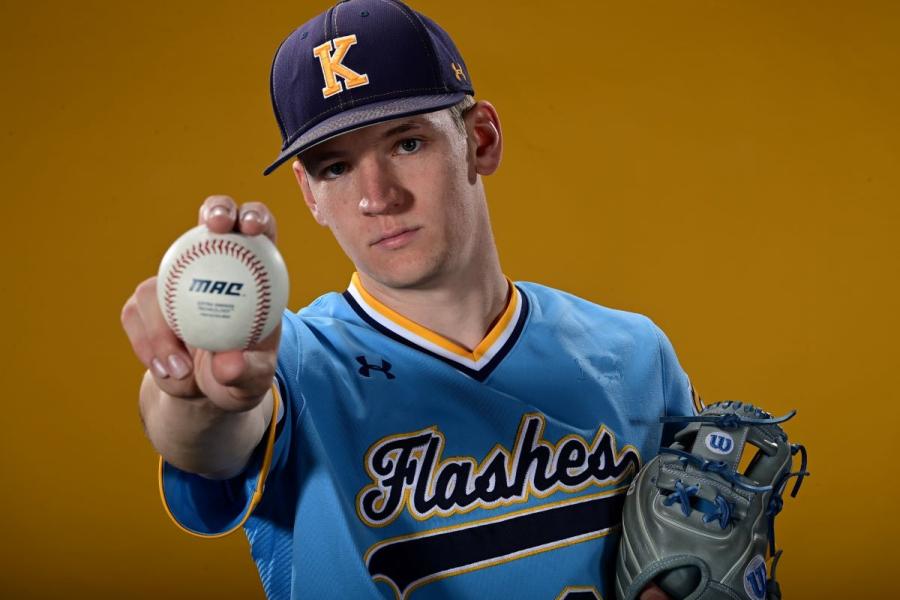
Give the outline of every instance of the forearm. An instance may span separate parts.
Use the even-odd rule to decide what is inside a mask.
[[[273,400],[272,391],[268,392],[263,400],[252,409],[241,412],[223,411],[206,398],[187,398],[174,397],[162,391],[148,372],[144,377],[140,393],[140,410],[145,429],[152,444],[165,460],[179,469],[212,478],[220,479],[234,476],[243,469],[268,428],[272,416]]]

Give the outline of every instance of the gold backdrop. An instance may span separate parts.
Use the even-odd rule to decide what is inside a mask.
[[[779,519],[778,542],[787,550],[778,571],[787,598],[886,597],[898,533],[893,439],[898,422],[897,364],[900,11],[898,2],[746,1],[530,2],[417,0],[412,3],[450,30],[466,58],[478,95],[498,106],[506,138],[504,165],[486,184],[506,274],[563,288],[602,304],[647,313],[668,332],[686,369],[707,401],[735,398],[760,404],[776,413],[800,409],[787,431],[810,448],[812,476]],[[261,173],[280,146],[267,89],[270,60],[278,44],[294,27],[328,6],[325,2],[190,2],[167,0],[152,3],[4,1],[0,7],[2,221],[7,233],[3,279],[3,397],[0,591],[4,597],[254,598],[262,595],[243,535],[210,542],[185,536],[169,522],[157,499],[154,453],[142,434],[135,401],[142,371],[119,326],[119,310],[137,282],[153,274],[168,243],[194,223],[198,204],[212,192],[268,202],[278,216],[282,249],[292,275],[291,307],[300,308],[324,291],[344,289],[352,269],[326,231],[313,225],[288,168],[264,179]]]

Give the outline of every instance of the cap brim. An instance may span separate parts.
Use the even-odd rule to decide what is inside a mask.
[[[466,96],[467,92],[456,92],[451,94],[417,96],[371,103],[355,108],[349,109],[316,125],[295,140],[281,152],[276,160],[263,172],[267,176],[279,166],[306,149],[345,133],[371,125],[398,118],[435,111],[453,106]]]

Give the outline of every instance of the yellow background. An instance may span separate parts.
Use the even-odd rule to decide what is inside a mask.
[[[501,256],[508,276],[558,286],[600,303],[650,314],[669,334],[685,368],[707,400],[746,399],[777,413],[800,409],[787,431],[810,448],[812,476],[779,519],[778,542],[787,550],[778,572],[787,598],[887,597],[898,533],[896,510],[898,277],[900,110],[900,4],[893,2],[750,1],[528,2],[418,0],[414,5],[450,30],[467,60],[479,97],[494,101],[503,121],[507,150],[502,168],[487,184]],[[77,2],[4,2],[0,8],[0,66],[2,70],[0,167],[5,248],[1,282],[4,330],[0,590],[2,597],[260,598],[259,584],[243,536],[208,542],[187,537],[169,523],[157,499],[154,453],[142,434],[135,405],[141,369],[119,327],[119,308],[138,282],[154,273],[167,244],[194,223],[197,205],[212,192],[266,201],[278,215],[283,251],[292,275],[291,307],[299,308],[324,291],[344,289],[352,269],[326,231],[312,224],[288,169],[260,176],[280,144],[267,90],[270,58],[284,35],[327,5],[324,1],[200,3],[168,0],[151,3]]]

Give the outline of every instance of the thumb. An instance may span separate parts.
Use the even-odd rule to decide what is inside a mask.
[[[274,377],[281,329],[280,324],[268,337],[256,345],[246,350],[234,350],[215,353],[211,356],[210,371],[217,384],[225,388],[228,396],[238,401],[259,399],[268,391]]]
[[[211,363],[212,373],[217,382],[224,386],[235,386],[240,384],[247,368],[247,361],[244,356],[245,351],[239,350],[230,350],[221,352],[213,353],[211,357]]]

